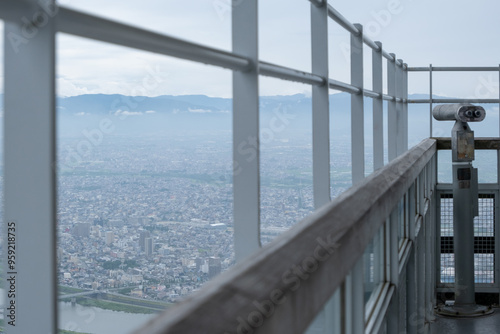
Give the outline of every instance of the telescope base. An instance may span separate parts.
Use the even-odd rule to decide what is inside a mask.
[[[453,317],[478,317],[488,315],[493,313],[493,310],[491,306],[486,306],[474,304],[470,304],[466,305],[449,305],[441,306],[437,308],[436,313],[442,316]]]

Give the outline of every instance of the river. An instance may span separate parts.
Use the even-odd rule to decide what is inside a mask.
[[[133,314],[101,309],[93,307],[87,307],[76,304],[74,307],[68,302],[59,302],[59,328],[69,330],[86,333],[98,334],[121,333],[129,333],[155,315],[153,314]]]
[[[79,305],[72,306],[70,302],[59,302],[59,328],[79,332],[97,334],[107,334],[111,333],[124,334],[129,333],[156,315],[153,314],[133,314],[101,309],[94,307],[87,307]],[[0,305],[3,305],[4,299],[4,290],[0,288]]]

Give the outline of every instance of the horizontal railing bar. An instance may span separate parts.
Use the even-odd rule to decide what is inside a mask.
[[[329,88],[334,89],[353,94],[359,94],[361,91],[361,89],[352,85],[333,79],[329,79]],[[408,100],[390,96],[386,94],[382,94],[382,97],[384,100],[393,101],[400,103],[407,103]],[[373,98],[377,98],[377,99],[381,98],[381,95],[371,90],[363,89],[363,95],[367,97]]]
[[[393,61],[397,61],[391,54],[384,50],[382,52],[383,57],[384,57],[388,60]]]
[[[334,89],[353,94],[359,94],[361,91],[361,89],[352,85],[333,79],[329,79],[329,88]],[[381,98],[381,94],[367,89],[363,89],[363,95],[367,97],[379,99]],[[407,103],[407,100],[387,95],[388,94],[382,94],[382,98],[385,100],[392,101]]]
[[[385,315],[388,311],[389,305],[396,289],[394,285],[391,285],[387,293],[384,297],[382,304],[378,313],[381,316],[373,316],[367,324],[365,333],[378,333],[383,324],[386,319]]]
[[[418,235],[418,231],[420,230],[423,219],[423,214],[419,212],[417,213],[416,214],[414,219],[415,233],[415,239],[417,239]]]
[[[474,139],[474,148],[478,150],[500,150],[500,138],[496,137],[478,137]],[[437,143],[437,150],[451,150],[451,141],[450,137],[436,137]]]
[[[378,52],[379,50],[380,52],[380,47],[371,39],[368,36],[364,35],[363,36],[363,42],[368,46],[374,50]]]
[[[438,98],[436,99],[408,99],[408,103],[418,104],[421,103],[433,103],[437,104],[442,103],[483,103],[487,104],[494,103],[500,103],[500,99],[469,99],[447,98]]]
[[[394,96],[386,95],[388,94],[383,94],[382,96],[383,100],[390,101],[395,101],[396,98]]]
[[[401,274],[403,271],[409,259],[409,255],[410,255],[413,244],[411,240],[407,239],[404,239],[402,247],[399,252],[399,273]]]
[[[403,66],[403,63],[396,59],[391,54],[384,50],[382,50],[382,55],[388,60],[392,62],[394,61],[396,64],[396,65],[400,67]]]
[[[358,94],[362,91],[359,88],[343,82],[333,79],[329,79],[328,84],[329,84],[329,88],[338,90],[354,94]]]
[[[373,98],[379,99],[381,98],[381,94],[379,93],[377,93],[371,90],[365,89],[363,89],[363,92],[364,96],[370,97]]]
[[[231,69],[245,71],[251,67],[250,61],[244,57],[228,52],[200,45],[175,38],[128,25],[86,14],[63,7],[59,7],[59,12],[57,15],[57,29],[62,32],[74,35],[151,52],[157,53]]]
[[[324,85],[326,81],[323,77],[306,72],[300,71],[293,69],[269,63],[265,62],[259,62],[259,72],[261,75],[273,77],[281,79],[304,83],[313,85],[320,86]]]
[[[372,296],[377,296],[374,298],[370,297],[365,304],[365,323],[371,319],[373,314],[377,312],[381,305],[380,302],[384,297],[388,290],[391,285],[390,282],[385,281],[379,283],[372,291]]]
[[[328,5],[328,16],[349,32],[357,36],[360,34],[360,31],[349,21],[340,13],[333,7],[330,5]]]
[[[498,185],[495,183],[479,183],[479,192],[482,193],[491,193],[493,194],[498,189]],[[447,191],[445,192],[452,191],[453,184],[449,183],[438,183],[436,186],[436,191]]]
[[[308,0],[317,7],[322,7],[326,0]]]
[[[500,67],[446,67],[434,67],[433,65],[432,70],[433,72],[442,71],[455,71],[459,72],[466,71],[475,71],[479,72],[484,71],[499,71]],[[427,65],[427,67],[408,67],[408,71],[417,72],[426,72],[430,71],[430,69]]]
[[[361,33],[356,27],[341,14],[332,6],[328,4],[328,16],[331,18],[350,33],[357,36]],[[380,51],[380,47],[371,39],[367,36],[363,34],[363,42],[372,49],[376,51]],[[382,55],[387,59],[391,61],[395,61],[397,66],[402,66],[403,64],[386,51],[382,49]]]
[[[349,189],[332,201],[304,219],[244,260],[209,282],[202,288],[149,322],[134,333],[164,334],[169,333],[195,333],[202,327],[205,334],[232,332],[247,325],[247,320],[262,310],[270,310],[258,327],[253,328],[253,333],[298,334],[305,330],[363,255],[370,242],[412,184],[436,153],[436,140],[426,139]]]

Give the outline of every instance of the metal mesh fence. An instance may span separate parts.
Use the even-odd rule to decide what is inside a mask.
[[[494,270],[494,264],[495,208],[495,198],[493,194],[479,194],[479,216],[474,219],[474,259],[475,283],[495,283]],[[453,283],[455,274],[454,268],[453,215],[453,198],[452,194],[441,194],[440,205],[440,229],[441,251],[441,266],[440,283]]]

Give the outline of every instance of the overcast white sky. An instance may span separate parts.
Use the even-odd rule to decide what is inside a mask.
[[[361,23],[371,39],[382,41],[385,49],[396,54],[411,66],[427,66],[431,63],[436,66],[455,65],[497,66],[500,62],[497,34],[500,30],[500,2],[485,0],[353,0],[328,2],[353,23]],[[218,68],[59,34],[58,39],[58,94],[65,96],[92,93],[113,93],[154,96],[159,95],[201,94],[231,97],[231,72]],[[61,0],[60,4],[192,41],[231,51],[231,31],[230,0],[193,0],[185,1],[163,0],[107,0]],[[310,71],[310,3],[306,0],[265,0],[259,2],[259,52],[262,60]],[[435,93],[452,96],[498,97],[498,73],[443,74],[435,73]],[[330,59],[330,77],[346,82],[350,82],[348,54],[349,35],[330,19],[329,55]],[[310,93],[310,86],[261,77],[260,88],[262,95]],[[428,92],[427,74],[410,73],[410,92]],[[365,85],[370,88],[370,49],[365,47]]]

